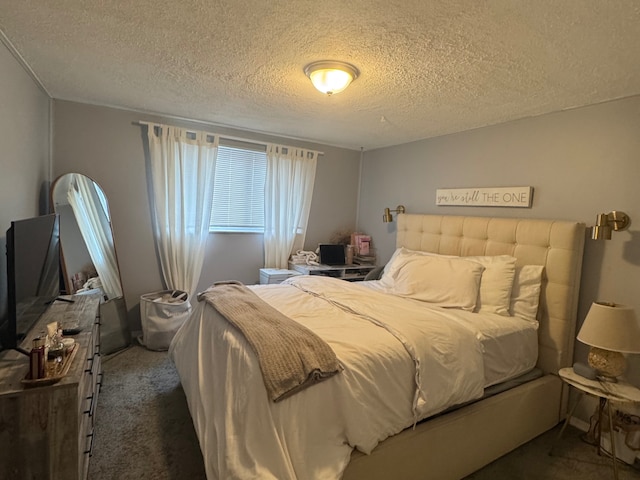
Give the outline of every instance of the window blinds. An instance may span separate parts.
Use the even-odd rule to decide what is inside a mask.
[[[266,151],[247,146],[227,145],[219,145],[216,163],[210,226],[210,231],[245,232],[264,232],[264,191],[266,171]]]

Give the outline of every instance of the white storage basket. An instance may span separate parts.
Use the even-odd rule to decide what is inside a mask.
[[[142,336],[139,340],[141,344],[149,349],[158,351],[167,350],[173,338],[178,330],[190,316],[191,308],[187,293],[179,290],[166,290],[142,295],[140,301]]]

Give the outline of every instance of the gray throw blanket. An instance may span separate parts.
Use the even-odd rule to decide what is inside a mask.
[[[239,282],[219,282],[197,296],[198,301],[206,301],[242,333],[256,353],[268,395],[275,402],[281,400],[340,372],[342,368],[330,346],[312,331],[289,318],[262,300],[251,290]]]

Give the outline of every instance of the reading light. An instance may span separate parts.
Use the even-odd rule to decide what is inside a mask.
[[[608,213],[602,213],[597,215],[596,225],[591,228],[591,238],[594,240],[607,239],[611,239],[611,235],[612,231],[619,231],[627,229],[630,223],[630,218],[626,213],[619,211],[612,211]]]
[[[304,68],[304,72],[310,79],[315,88],[321,92],[330,95],[341,92],[347,88],[351,82],[359,76],[359,70],[354,66],[345,62],[335,61],[318,61],[310,64]]]
[[[594,302],[589,311],[578,334],[577,339],[591,347],[588,358],[589,365],[596,370],[599,379],[603,381],[617,382],[617,378],[626,371],[626,360],[622,353],[640,353],[640,327],[634,311],[631,307],[612,303]]]
[[[400,214],[404,214],[405,212],[405,207],[402,205],[398,205],[396,209],[394,210],[390,210],[389,208],[385,208],[383,216],[383,221],[384,223],[388,223],[393,221],[393,216],[391,212],[392,212]]]

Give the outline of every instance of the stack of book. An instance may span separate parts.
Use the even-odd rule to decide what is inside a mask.
[[[375,265],[376,261],[376,256],[371,254],[369,255],[355,255],[353,261],[354,264],[361,265]]]

